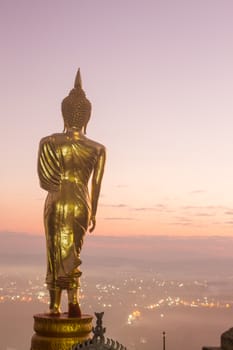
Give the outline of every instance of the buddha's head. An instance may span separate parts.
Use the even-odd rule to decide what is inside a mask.
[[[64,98],[61,105],[64,122],[64,128],[65,130],[73,128],[80,130],[84,129],[84,133],[86,133],[86,128],[90,118],[91,112],[91,103],[86,97],[85,93],[82,88],[82,84],[81,80],[80,69],[79,69],[76,76],[74,87],[70,92],[68,96]]]

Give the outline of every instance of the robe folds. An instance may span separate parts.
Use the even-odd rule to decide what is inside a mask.
[[[78,287],[78,277],[82,274],[77,267],[81,264],[80,255],[84,236],[89,224],[91,215],[91,202],[88,189],[88,183],[96,164],[100,152],[103,146],[85,137],[77,138],[71,135],[64,133],[52,135],[44,138],[40,141],[38,160],[38,171],[41,187],[48,192],[44,209],[44,220],[47,248],[47,271],[46,282],[49,289],[70,289]]]

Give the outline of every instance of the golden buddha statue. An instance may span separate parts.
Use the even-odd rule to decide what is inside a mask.
[[[80,70],[78,70],[74,86],[67,97],[62,102],[62,113],[64,121],[64,129],[62,133],[53,134],[44,138],[40,142],[38,160],[38,171],[41,187],[48,192],[44,210],[44,219],[47,247],[47,272],[46,281],[50,296],[50,315],[59,316],[62,290],[66,290],[68,295],[68,317],[82,317],[78,297],[79,279],[81,273],[78,267],[81,263],[80,256],[84,236],[89,227],[90,233],[94,230],[96,223],[96,212],[105,162],[105,147],[85,136],[87,126],[91,112],[91,105],[82,88]],[[91,188],[89,195],[88,184],[91,178]]]

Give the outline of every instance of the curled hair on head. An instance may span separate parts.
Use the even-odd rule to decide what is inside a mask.
[[[65,126],[66,128],[70,128],[75,127],[79,129],[83,128],[84,127],[85,129],[90,118],[91,109],[91,105],[89,101],[87,99],[83,100],[84,99],[80,100],[79,96],[76,95],[75,98],[70,98],[70,95],[62,101],[62,113],[64,121]]]
[[[91,110],[91,103],[86,97],[85,93],[82,88],[80,71],[79,69],[75,81],[74,88],[70,92],[68,96],[63,100],[61,105],[64,122],[64,132],[68,128],[74,127],[80,129],[84,128],[84,133],[86,133],[87,124],[90,118]]]

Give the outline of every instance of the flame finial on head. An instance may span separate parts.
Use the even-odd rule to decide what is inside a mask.
[[[78,71],[76,75],[74,86],[74,88],[81,88],[82,90],[82,82],[81,77],[80,68],[78,68]]]

